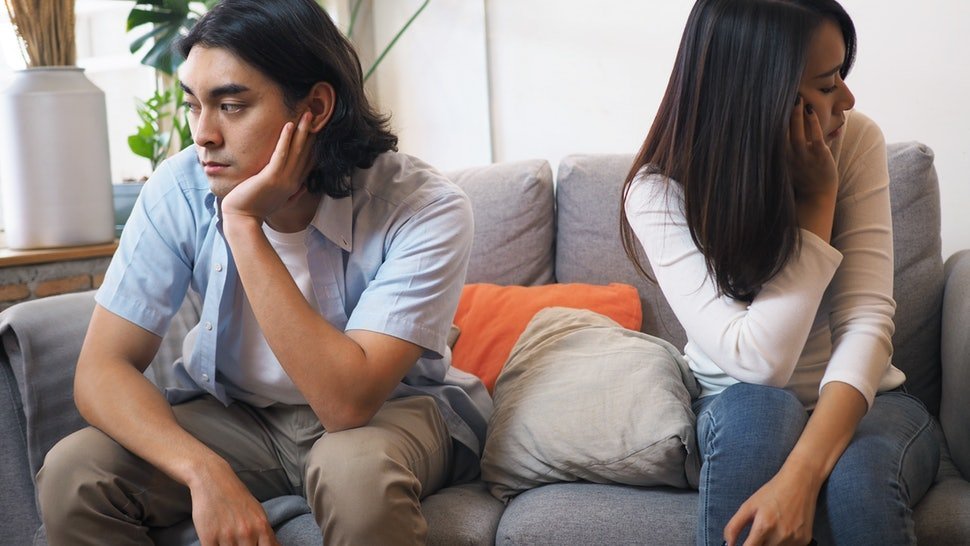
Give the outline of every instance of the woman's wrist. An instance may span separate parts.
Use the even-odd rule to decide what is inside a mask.
[[[836,192],[815,193],[798,197],[796,201],[796,210],[799,227],[814,233],[826,242],[830,242],[833,227],[836,198]]]

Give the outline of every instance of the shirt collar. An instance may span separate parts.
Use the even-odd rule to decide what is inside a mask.
[[[325,195],[321,199],[311,225],[335,244],[350,253],[353,248],[352,230],[353,226],[353,196],[335,198]]]

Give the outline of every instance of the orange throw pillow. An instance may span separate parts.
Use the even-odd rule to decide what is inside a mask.
[[[642,324],[642,311],[639,296],[635,287],[625,284],[613,283],[606,286],[573,283],[535,286],[502,286],[490,284],[469,284],[464,287],[454,322],[461,332],[453,349],[453,366],[476,375],[482,380],[490,393],[516,341],[537,312],[548,307],[563,307],[590,310],[606,316],[628,329],[639,330]]]

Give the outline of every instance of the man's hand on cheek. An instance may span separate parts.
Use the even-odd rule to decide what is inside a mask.
[[[312,141],[310,137],[310,127],[311,113],[305,112],[299,119],[297,123],[289,122],[283,127],[275,149],[267,165],[257,174],[241,182],[222,199],[221,206],[224,219],[249,218],[261,223],[269,216],[300,197],[305,191],[304,181],[312,152]]]

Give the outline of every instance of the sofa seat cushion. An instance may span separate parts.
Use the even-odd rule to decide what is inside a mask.
[[[482,479],[489,483],[492,494],[504,501],[525,490],[548,483],[584,480],[593,482],[638,485],[696,486],[698,466],[691,400],[700,392],[680,352],[667,342],[621,326],[606,317],[587,310],[548,308],[537,313],[515,346],[496,385],[492,415],[482,459]]]
[[[480,481],[445,488],[423,499],[421,508],[429,527],[428,544],[444,546],[490,546],[494,544],[498,525],[505,507],[489,493],[485,483]]]
[[[492,545],[504,506],[489,494],[484,483],[475,482],[442,489],[422,500],[422,511],[427,520],[429,528],[428,544],[445,546],[456,545],[481,546]],[[262,504],[281,546],[321,546],[323,542],[319,529],[304,498],[293,495],[270,499]],[[199,541],[191,520],[185,520],[179,525],[153,531],[150,536],[156,544],[176,544],[180,546],[197,546]]]
[[[932,545],[957,544],[970,544],[970,483],[963,478],[951,459],[950,453],[945,443],[941,448],[941,459],[939,471],[935,482],[914,510],[914,522],[919,543]]]
[[[606,485],[577,482],[566,484],[551,484],[528,491],[512,500],[507,507],[499,525],[495,543],[506,545],[557,545],[568,544],[601,545],[632,544],[666,546],[695,544],[697,491],[669,488],[642,488],[630,486]]]

